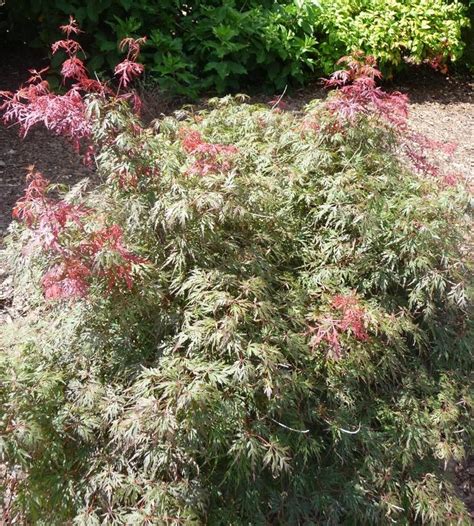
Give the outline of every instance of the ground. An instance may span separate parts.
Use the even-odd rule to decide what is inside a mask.
[[[474,173],[474,81],[470,79],[446,76],[427,70],[422,70],[411,74],[388,88],[402,91],[410,96],[410,121],[413,129],[441,142],[455,142],[458,148],[450,160],[450,169],[471,178]],[[12,207],[24,191],[26,167],[33,164],[52,182],[69,185],[93,174],[83,163],[67,143],[42,129],[33,130],[26,139],[21,140],[15,127],[6,128],[0,125],[0,239],[10,223]],[[0,79],[0,90],[14,90],[27,76],[27,69],[41,65],[40,57],[13,55],[2,57],[2,75]],[[449,470],[456,482],[457,489],[474,519],[474,456],[463,465],[453,465]],[[285,97],[289,110],[299,109],[312,98],[325,96],[319,82]],[[147,120],[158,116],[161,112],[173,109],[173,104],[164,102],[148,91],[145,95]],[[9,322],[8,307],[9,301],[8,280],[0,267],[0,322]]]

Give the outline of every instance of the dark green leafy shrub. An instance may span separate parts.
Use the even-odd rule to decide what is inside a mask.
[[[472,73],[474,72],[474,25],[472,22],[474,20],[474,0],[465,0],[464,3],[466,4],[467,8],[466,16],[471,22],[469,26],[464,27],[462,35],[463,42],[465,43],[465,49],[462,57],[463,61],[462,66],[465,66],[465,70],[466,69]]]
[[[58,0],[42,2],[22,0],[6,7],[4,27],[10,27],[10,33],[15,39],[24,32],[24,38],[31,42],[31,33],[39,36],[31,43],[45,47],[58,38],[57,28],[66,15],[73,14],[89,37],[87,47],[91,52],[89,66],[91,70],[101,70],[114,67],[120,57],[117,52],[118,42],[128,35],[149,36],[149,44],[142,54],[150,72],[164,88],[173,92],[194,95],[203,90],[212,89],[221,93],[248,83],[249,77],[257,85],[263,84],[272,89],[284,87],[288,81],[302,82],[306,74],[313,69],[317,56],[315,35],[316,9],[311,2],[267,1],[183,2],[176,0],[141,0],[137,2],[108,0],[102,1]]]
[[[38,173],[15,211],[24,221],[13,226],[4,259],[11,270],[15,290],[13,308],[22,314],[0,331],[0,454],[7,471],[1,491],[15,495],[4,513],[6,519],[42,524],[235,524],[470,524],[467,514],[442,472],[443,462],[461,458],[470,429],[469,367],[473,341],[468,294],[472,287],[466,246],[469,230],[469,197],[462,185],[440,176],[417,174],[400,153],[407,148],[403,96],[385,94],[374,86],[374,67],[352,60],[349,73],[337,74],[332,83],[354,82],[336,91],[326,103],[314,102],[302,116],[248,104],[230,97],[212,100],[208,111],[180,111],[145,128],[121,99],[90,96],[87,102],[97,168],[105,183],[90,191],[84,183],[55,199]]]
[[[149,36],[149,43],[143,54],[149,73],[163,87],[170,91],[194,96],[204,90],[215,90],[220,93],[255,86],[271,90],[282,89],[287,83],[302,83],[322,73],[330,74],[339,57],[360,50],[375,56],[386,71],[398,71],[406,60],[413,63],[428,61],[441,66],[450,60],[457,60],[462,54],[461,30],[467,25],[466,8],[459,1],[437,0],[322,0],[318,3],[311,0],[246,1],[238,0],[215,1],[143,0],[100,0],[18,0],[7,4],[0,13],[0,31],[16,39],[20,38],[31,44],[46,47],[58,37],[57,28],[67,15],[73,14],[88,35],[89,68],[97,72],[113,69],[119,58],[117,51],[118,43],[126,36]]]

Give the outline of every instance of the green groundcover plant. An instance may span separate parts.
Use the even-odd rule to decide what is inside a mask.
[[[63,194],[31,166],[28,187],[14,211],[15,219],[3,257],[12,275],[14,320],[0,328],[0,440],[3,522],[31,524],[122,525],[470,524],[468,516],[442,469],[450,459],[462,459],[470,431],[469,371],[473,337],[469,310],[470,266],[468,255],[470,195],[461,179],[440,171],[425,150],[448,148],[412,134],[406,122],[406,97],[376,87],[378,73],[372,58],[354,57],[327,84],[335,89],[325,102],[314,102],[301,114],[285,112],[281,100],[270,107],[246,104],[242,97],[210,100],[208,110],[185,109],[145,127],[129,107],[132,96],[90,79],[77,55],[80,51],[72,38],[79,29],[73,21],[63,28],[67,37],[56,46],[70,54],[63,72],[72,84],[63,95],[52,94],[38,72],[20,93],[3,93],[5,120],[18,122],[24,132],[40,121],[56,133],[66,134],[96,167],[103,183],[90,189],[87,180]],[[127,39],[128,57],[116,68],[122,88],[141,71],[136,62],[141,41]]]
[[[113,69],[119,60],[118,43],[126,36],[147,35],[149,41],[142,54],[150,77],[168,91],[193,96],[203,91],[225,93],[255,86],[269,90],[282,89],[288,84],[304,83],[318,75],[331,73],[338,59],[359,49],[376,57],[384,71],[391,74],[403,68],[406,62],[419,64],[425,61],[443,70],[448,62],[460,60],[464,47],[462,32],[468,25],[467,6],[457,0],[227,0],[223,1],[167,0],[9,0],[0,11],[0,33],[14,41],[20,39],[33,46],[46,48],[57,38],[57,27],[66,15],[72,13],[86,32],[90,54],[88,64],[91,71],[99,72]]]

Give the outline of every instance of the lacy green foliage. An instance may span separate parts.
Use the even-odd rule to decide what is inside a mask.
[[[469,366],[473,340],[469,314],[469,270],[466,253],[469,199],[461,187],[441,187],[435,179],[417,176],[399,158],[395,131],[367,114],[342,128],[321,103],[312,104],[303,117],[227,99],[211,101],[211,110],[166,117],[145,130],[119,100],[105,105],[89,100],[99,172],[106,182],[90,192],[82,184],[71,191],[64,201],[95,212],[81,219],[86,232],[97,230],[97,223],[120,225],[126,243],[148,264],[134,266],[133,287],[109,290],[99,278],[91,283],[87,297],[72,301],[45,301],[40,278],[54,261],[34,244],[35,232],[18,224],[12,229],[6,259],[13,272],[16,305],[24,315],[0,331],[0,453],[9,471],[2,491],[16,493],[4,516],[38,524],[160,524],[256,525],[261,524],[470,524],[466,512],[442,473],[442,461],[461,458],[469,430]],[[330,323],[337,332],[339,352],[325,331]],[[78,228],[73,223],[61,243],[70,243]]]
[[[361,50],[376,57],[385,69],[395,71],[401,68],[405,59],[417,63],[427,60],[438,66],[460,57],[463,49],[461,29],[468,24],[467,8],[457,1],[439,0],[320,0],[243,1],[239,0],[214,1],[144,0],[135,1],[89,0],[18,0],[5,6],[0,28],[9,29],[9,35],[45,47],[58,38],[57,27],[71,13],[90,37],[86,48],[90,50],[89,68],[94,71],[111,70],[119,60],[118,43],[126,36],[148,36],[148,45],[143,54],[147,69],[162,87],[174,93],[182,93],[193,96],[204,90],[215,90],[221,93],[248,87],[249,83],[269,89],[281,89],[288,83],[301,83],[323,72],[329,75],[340,57]]]

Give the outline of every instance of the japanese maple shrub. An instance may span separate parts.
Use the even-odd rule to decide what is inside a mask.
[[[4,261],[9,266],[14,290],[11,322],[0,329],[0,454],[3,467],[3,521],[42,524],[213,524],[469,524],[468,515],[443,473],[444,462],[462,458],[469,431],[469,360],[473,341],[469,310],[470,268],[468,254],[469,192],[462,180],[431,169],[409,154],[412,148],[429,159],[420,141],[414,146],[406,120],[406,97],[379,90],[375,64],[360,57],[347,58],[347,68],[333,76],[328,101],[312,103],[302,115],[242,102],[242,97],[211,100],[207,111],[186,109],[144,127],[123,96],[102,85],[86,90],[82,67],[80,86],[73,87],[83,120],[71,121],[71,138],[77,121],[80,141],[104,183],[89,191],[86,181],[61,196],[31,167],[28,190],[16,208]],[[34,81],[45,93],[37,96],[6,94],[6,118],[20,120],[39,107],[38,97],[44,97],[45,113],[64,97],[48,93],[40,78]],[[117,69],[123,81],[140,71],[133,41],[127,63]],[[64,119],[60,112],[57,122],[38,118],[57,131]]]

